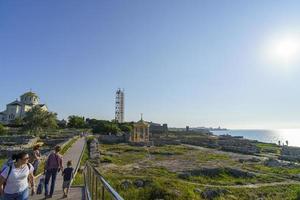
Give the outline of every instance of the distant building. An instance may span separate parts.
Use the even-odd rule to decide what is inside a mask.
[[[150,125],[141,118],[141,120],[136,123],[134,123],[133,127],[133,131],[130,135],[129,141],[135,143],[148,143],[150,140],[150,134],[149,127]]]
[[[189,126],[186,126],[186,132],[189,132]]]
[[[0,122],[5,124],[9,124],[9,123],[17,118],[21,118],[21,119],[25,117],[27,112],[33,108],[34,107],[38,106],[43,110],[47,111],[48,110],[46,105],[44,104],[39,104],[39,97],[34,93],[30,91],[31,92],[27,92],[20,96],[20,101],[17,99],[14,101],[8,104],[7,103],[6,110],[2,112],[0,112]]]
[[[120,123],[123,123],[124,121],[124,100],[125,96],[124,94],[124,90],[118,89],[116,93],[115,110],[115,120]]]
[[[149,128],[151,133],[167,133],[168,131],[168,125],[166,124],[162,124],[162,125],[158,123],[148,122],[150,126]]]

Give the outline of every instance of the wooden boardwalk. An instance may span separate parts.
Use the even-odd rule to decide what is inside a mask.
[[[68,198],[63,198],[63,193],[62,188],[63,178],[61,172],[57,175],[55,188],[53,196],[50,200],[66,199],[79,200],[85,199],[84,198],[84,188],[80,187],[71,187],[70,189]],[[74,170],[76,167],[78,162],[80,162],[80,156],[85,144],[85,138],[81,138],[76,141],[64,155],[63,158],[63,166],[66,167],[66,163],[68,160],[72,160]],[[40,200],[44,199],[44,187],[43,189],[43,193],[42,195],[38,195],[30,196],[29,200]],[[36,180],[36,186],[40,180]],[[49,185],[49,189],[50,191],[50,187],[51,179]]]

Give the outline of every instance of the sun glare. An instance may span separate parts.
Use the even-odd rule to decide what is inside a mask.
[[[298,63],[300,60],[300,36],[298,35],[286,35],[282,36],[278,36],[273,38],[267,43],[265,51],[267,55],[267,59],[269,63],[285,67],[291,67]]]

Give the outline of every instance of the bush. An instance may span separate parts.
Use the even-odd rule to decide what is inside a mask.
[[[296,200],[300,200],[300,191],[298,191],[297,194]]]
[[[7,131],[3,125],[1,123],[0,126],[0,135],[3,135],[7,133]]]

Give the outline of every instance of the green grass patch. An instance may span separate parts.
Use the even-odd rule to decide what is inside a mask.
[[[271,143],[257,143],[256,145],[260,150],[263,153],[273,153],[279,155],[281,151],[281,147],[275,144]]]
[[[0,158],[0,169],[7,160],[7,158]]]
[[[118,144],[116,145],[100,144],[101,156],[101,163],[99,170],[108,181],[120,194],[125,199],[139,200],[150,199],[177,199],[181,200],[186,199],[202,199],[201,192],[205,190],[208,186],[204,185],[214,186],[214,188],[226,188],[227,192],[221,196],[214,198],[218,200],[245,199],[270,199],[274,200],[289,199],[296,199],[299,189],[293,185],[271,187],[253,188],[233,188],[228,186],[238,186],[249,184],[253,184],[277,182],[283,181],[282,176],[277,176],[276,173],[284,174],[282,173],[297,174],[300,169],[279,169],[267,167],[260,163],[248,163],[242,164],[236,159],[227,154],[217,153],[205,150],[201,150],[178,145],[169,145],[158,147],[144,147],[130,146],[126,144]],[[237,177],[226,169],[216,176],[212,177],[199,174],[198,176],[194,174],[185,178],[179,176],[179,174],[193,169],[200,169],[204,166],[213,166],[217,167],[222,166],[242,168],[257,173],[253,176]],[[142,180],[145,184],[141,187],[137,186],[136,181]],[[273,145],[265,145],[265,148],[269,147]]]
[[[290,167],[292,168],[284,167],[269,167],[262,164],[249,164],[244,166],[245,169],[249,169],[266,173],[272,173],[285,176],[300,174],[300,166],[296,167]]]

